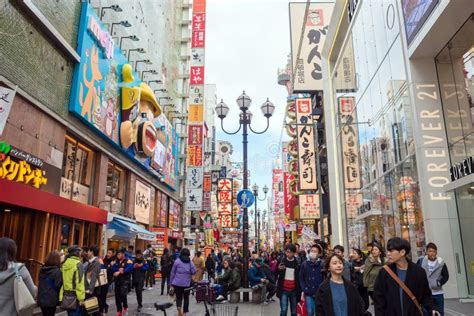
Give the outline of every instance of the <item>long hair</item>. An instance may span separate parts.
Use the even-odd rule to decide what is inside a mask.
[[[10,262],[14,262],[16,257],[17,251],[17,246],[14,240],[11,239],[7,237],[3,237],[1,238],[0,239],[0,271],[4,271],[7,270]]]

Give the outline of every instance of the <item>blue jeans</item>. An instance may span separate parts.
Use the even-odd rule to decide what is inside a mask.
[[[305,300],[307,315],[310,316],[314,316],[315,314],[315,300],[313,296],[305,295]]]
[[[432,295],[433,304],[434,310],[438,311],[439,312],[441,316],[444,316],[444,296],[443,294],[440,294],[436,295]],[[431,316],[431,313],[430,313],[428,308],[424,307],[423,310],[425,316]]]
[[[280,310],[281,308],[280,316],[287,316],[288,306],[288,299],[290,302],[291,314],[292,316],[296,316],[297,315],[296,310],[297,301],[296,292],[294,291],[290,292],[286,291],[283,290],[281,294],[280,301]]]
[[[81,316],[82,314],[81,309],[81,305],[80,307],[79,303],[76,309],[77,310],[67,310],[67,315],[70,316]]]

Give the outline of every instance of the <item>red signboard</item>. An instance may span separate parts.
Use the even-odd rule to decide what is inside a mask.
[[[195,31],[204,31],[205,29],[205,14],[203,13],[199,13],[197,14],[193,14],[192,23],[192,30]]]
[[[205,46],[205,32],[204,30],[202,31],[194,31],[192,32],[191,47],[194,48],[204,48]]]
[[[202,66],[191,66],[190,73],[190,81],[192,85],[203,85],[204,83],[204,67]]]
[[[203,126],[201,125],[189,125],[188,128],[188,145],[202,145],[203,143]]]

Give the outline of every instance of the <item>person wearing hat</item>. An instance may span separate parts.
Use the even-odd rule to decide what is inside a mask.
[[[138,85],[136,85],[130,64],[124,64],[122,71],[124,86],[122,89],[122,122],[120,128],[120,139],[122,147],[128,151],[132,155],[142,159],[144,164],[148,166],[153,156],[157,141],[158,134],[156,128],[153,123],[153,119],[161,114],[161,108],[152,90],[146,83],[142,82]]]
[[[82,312],[81,309],[81,304],[85,299],[85,275],[82,263],[81,262],[81,255],[82,249],[76,246],[73,246],[68,249],[68,253],[65,261],[61,268],[63,282],[62,286],[60,290],[59,300],[62,301],[65,294],[65,292],[75,294],[76,298],[79,303],[72,309],[67,309],[68,316],[80,316]]]
[[[309,260],[304,261],[300,268],[299,275],[299,282],[302,292],[301,296],[301,300],[305,300],[306,309],[308,315],[315,315],[315,301],[314,297],[319,287],[324,280],[323,271],[324,262],[321,260],[322,248],[319,244],[313,244],[310,249],[308,256]]]
[[[264,261],[262,258],[256,258],[258,259],[254,259],[251,267],[248,271],[248,278],[250,286],[255,290],[261,289],[260,290],[260,295],[261,301],[265,301],[266,289],[266,285],[270,282],[266,278],[265,274],[262,268]]]

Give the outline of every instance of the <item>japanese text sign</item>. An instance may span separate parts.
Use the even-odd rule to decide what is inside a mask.
[[[340,97],[338,100],[339,105],[340,121],[342,127],[341,134],[342,142],[344,184],[346,189],[360,189],[361,184],[360,173],[358,142],[358,127],[356,121],[355,97]]]
[[[320,217],[320,210],[319,195],[317,194],[301,194],[299,196],[300,218],[301,219],[315,219]]]
[[[298,158],[300,190],[316,190],[318,186],[316,174],[316,160],[313,123],[312,116],[312,112],[311,99],[306,98],[304,99],[296,99],[297,121]]]

